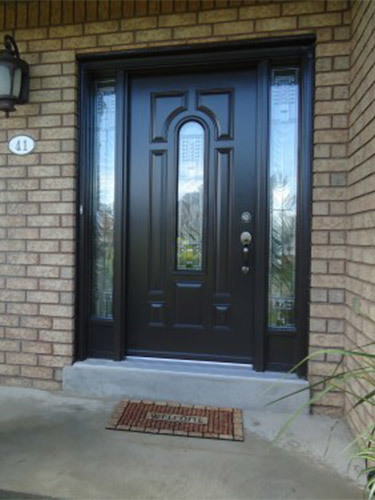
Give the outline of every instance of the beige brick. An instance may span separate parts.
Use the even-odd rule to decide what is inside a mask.
[[[268,18],[272,18],[276,17],[280,15],[280,5],[276,4],[274,5],[264,5],[254,6],[242,7],[239,12],[240,12],[240,19],[251,19]]]
[[[324,115],[325,114],[334,114],[347,113],[348,111],[348,102],[345,100],[336,100],[338,101],[326,102],[317,102],[315,106],[315,113],[318,114]]]
[[[317,45],[317,56],[321,57],[334,56],[346,55],[350,53],[350,42],[335,42],[333,43],[322,43]]]
[[[44,63],[48,63],[52,62],[54,63],[59,62],[63,62],[74,61],[75,59],[75,52],[72,50],[62,50],[58,52],[44,52],[44,50],[41,54],[41,62]]]
[[[280,18],[268,19],[256,20],[255,24],[256,28],[256,31],[261,32],[269,31],[269,32],[295,29],[297,25],[297,21],[295,17],[282,17]]]
[[[144,30],[154,28],[157,26],[157,17],[137,17],[139,18],[127,19],[121,21],[121,31]]]
[[[10,353],[6,353],[6,361],[8,364],[25,365],[36,365],[37,363],[37,355],[33,353],[16,353],[8,352]]]
[[[37,339],[37,330],[29,328],[15,328],[9,327],[5,330],[6,334],[6,338],[18,340],[27,340],[32,341]]]
[[[331,72],[327,73],[323,72],[319,73],[316,77],[316,84],[320,86],[326,86],[326,85],[330,86],[340,84],[347,84],[348,82],[349,74],[346,72],[341,71],[339,72]]]
[[[286,2],[282,4],[282,14],[289,16],[291,15],[306,14],[321,12],[324,12],[325,8],[325,2],[322,0],[315,0],[311,1]]]
[[[135,35],[136,37],[136,42],[150,42],[155,41],[170,40],[172,37],[172,30],[169,28],[159,28],[161,29],[145,30],[137,31]]]
[[[41,304],[40,307],[40,314],[44,316],[66,317],[72,317],[74,312],[73,308],[71,306],[55,305],[47,305]]]
[[[41,279],[39,282],[39,286],[41,290],[56,291],[70,291],[74,288],[73,284],[71,280],[65,279]]]
[[[159,16],[159,27],[173,27],[178,26],[191,25],[195,24],[197,17],[195,13],[185,13],[183,14],[177,14],[163,15]],[[213,22],[210,20],[206,21],[204,16],[201,18],[200,16],[207,13],[200,12],[199,15],[199,22]],[[218,12],[223,12],[222,10]]]
[[[7,278],[7,287],[10,289],[14,289],[29,290],[36,289],[38,286],[37,280],[30,278]]]
[[[52,322],[51,318],[36,317],[28,316],[24,316],[22,317],[21,318],[21,325],[22,327],[31,328],[43,328],[47,329],[51,327],[52,326]]]
[[[22,344],[22,352],[28,353],[43,354],[51,354],[52,352],[52,344],[50,343],[36,342],[27,341],[23,341]]]
[[[20,342],[17,340],[6,340],[0,339],[0,350],[6,352],[16,352],[20,351]]]
[[[24,41],[33,40],[37,40],[46,39],[47,37],[47,28],[35,28],[31,29],[25,29],[17,30],[17,42]]]
[[[238,13],[237,9],[222,9],[218,10],[209,10],[202,12],[198,12],[198,23],[216,23],[226,21],[233,21],[237,19]],[[178,26],[178,19],[175,26]],[[193,24],[194,20],[193,21],[188,24]],[[174,26],[171,23],[170,26]],[[185,23],[183,24],[187,24],[189,23]]]
[[[44,39],[43,40],[33,41],[29,42],[28,47],[29,51],[32,52],[53,51],[57,51],[61,49],[62,47],[62,41],[59,39],[52,39],[48,40]]]
[[[327,3],[327,11],[331,11],[342,10],[348,9],[349,5],[348,0],[329,0]]]
[[[50,379],[53,377],[53,370],[50,368],[39,366],[22,366],[21,369],[21,375],[27,377],[33,378]]]
[[[115,32],[119,31],[120,25],[119,21],[105,21],[107,22],[103,22],[97,23],[99,22],[91,23],[85,23],[84,26],[84,31],[86,35],[97,34]]]
[[[81,49],[91,47],[96,47],[97,45],[97,40],[96,35],[90,35],[86,36],[80,36],[69,38],[65,38],[63,41],[63,49]]]
[[[71,344],[53,344],[53,354],[57,356],[65,356],[72,357],[73,355],[73,345]]]
[[[20,367],[18,366],[2,364],[0,364],[0,375],[11,375],[15,376],[19,375],[20,371]],[[23,384],[21,383],[21,385],[25,385]]]
[[[350,38],[350,27],[348,26],[341,26],[343,27],[338,27],[334,28],[334,36],[335,40],[349,40]]]
[[[41,341],[50,342],[54,342],[70,344],[73,342],[73,337],[72,332],[71,330],[67,331],[42,330],[39,334],[39,338]],[[61,318],[56,318],[59,319]]]
[[[345,70],[349,69],[350,64],[350,60],[349,56],[338,56],[334,58],[334,60],[333,64],[334,70]]]
[[[55,367],[59,368],[64,366],[66,365],[70,365],[72,360],[70,356],[58,356],[40,355],[39,358],[39,364],[42,366],[51,367]]]
[[[211,25],[200,25],[202,26],[181,27],[173,29],[173,34],[174,38],[193,38],[206,37],[211,35],[212,29]]]
[[[119,33],[99,35],[98,41],[98,45],[101,46],[108,46],[133,43],[132,42],[134,41],[134,36],[132,32],[126,32],[122,33]]]
[[[214,26],[214,30],[213,35],[228,35],[235,34],[252,33],[254,30],[254,21],[243,21],[239,22],[233,22],[221,23]]]
[[[312,27],[331,26],[340,25],[342,17],[341,13],[324,13],[320,14],[303,15],[299,17],[299,25],[301,28]]]

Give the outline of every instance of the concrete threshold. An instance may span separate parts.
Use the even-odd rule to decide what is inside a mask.
[[[125,360],[120,362],[106,360],[90,359],[65,367],[63,371],[63,388],[66,393],[79,394],[91,396],[178,401],[187,404],[193,404],[236,407],[244,409],[291,413],[303,406],[302,414],[309,413],[309,394],[307,380],[299,379],[296,375],[267,372],[255,372],[250,365],[193,361],[129,357]],[[274,400],[305,388],[305,390],[271,405]]]

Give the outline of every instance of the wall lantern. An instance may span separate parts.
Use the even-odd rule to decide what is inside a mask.
[[[14,39],[9,35],[5,35],[4,40],[5,50],[0,51],[0,111],[5,111],[7,118],[10,112],[15,111],[15,105],[28,102],[29,86],[29,65],[24,61],[20,59],[17,45]]]

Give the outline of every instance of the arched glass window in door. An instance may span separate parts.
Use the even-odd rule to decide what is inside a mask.
[[[204,157],[205,131],[201,124],[193,120],[185,123],[180,129],[178,140],[178,189],[177,198],[178,202],[177,233],[177,270],[201,271],[203,267],[203,231],[204,209]]]

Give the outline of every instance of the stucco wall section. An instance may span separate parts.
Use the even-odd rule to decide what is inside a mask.
[[[15,35],[22,55],[31,65],[31,83],[30,104],[20,107],[8,120],[0,118],[0,382],[44,388],[59,388],[62,365],[72,362],[74,327],[74,277],[75,203],[77,136],[77,76],[76,53],[103,52],[170,45],[307,34],[317,34],[315,105],[311,315],[311,348],[343,346],[345,310],[346,207],[349,61],[350,49],[350,11],[348,1],[248,2],[236,0],[174,2],[173,1],[127,2],[0,2],[0,30]],[[34,154],[23,158],[10,155],[7,149],[7,139],[19,132],[29,133],[38,141]],[[313,361],[309,367],[311,379],[328,372],[337,360],[333,355]],[[344,405],[340,394],[329,394],[320,406],[320,411],[338,413]]]

